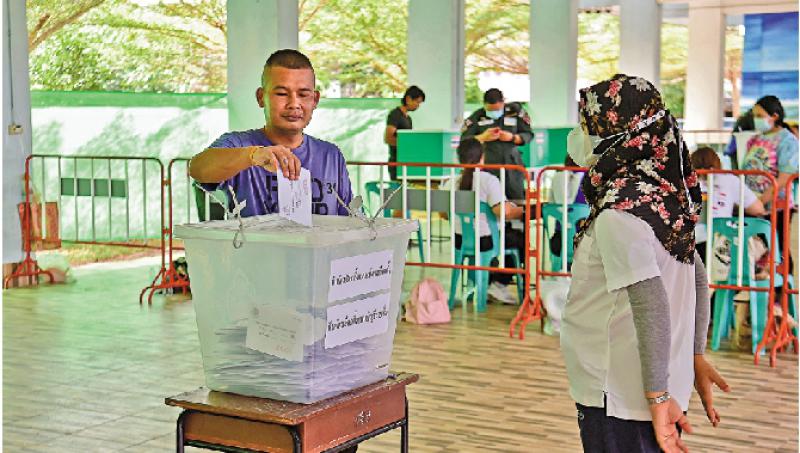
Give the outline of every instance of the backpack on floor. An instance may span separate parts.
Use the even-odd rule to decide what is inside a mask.
[[[448,303],[447,296],[442,286],[436,279],[430,278],[425,278],[416,284],[413,288],[409,299],[405,304],[405,317],[406,321],[416,324],[429,324],[448,323],[451,319]]]

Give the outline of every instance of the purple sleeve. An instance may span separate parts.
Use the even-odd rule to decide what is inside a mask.
[[[241,142],[235,134],[231,133],[225,133],[212,142],[207,148],[236,148],[242,146]],[[200,183],[199,185],[204,189],[208,191],[214,191],[221,187],[226,181],[224,181],[217,183]]]
[[[339,165],[339,180],[338,184],[339,190],[339,195],[346,204],[350,203],[352,199],[352,192],[351,183],[345,161],[343,155]],[[338,206],[338,215],[343,216],[349,215],[348,211],[342,206]]]

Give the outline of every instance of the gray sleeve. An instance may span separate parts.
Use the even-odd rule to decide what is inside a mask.
[[[667,391],[668,387],[671,332],[670,313],[666,290],[660,276],[644,280],[626,287],[629,298],[637,337],[643,385],[646,392]]]
[[[696,297],[695,324],[694,353],[702,355],[705,351],[710,318],[710,301],[706,270],[699,254],[695,251],[695,275]]]

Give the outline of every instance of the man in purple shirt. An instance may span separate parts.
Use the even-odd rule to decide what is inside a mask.
[[[278,185],[276,171],[281,171],[288,178],[297,180],[301,167],[309,170],[312,180],[312,209],[314,214],[331,215],[347,215],[347,211],[339,203],[334,192],[347,204],[352,199],[351,186],[343,155],[336,145],[302,133],[319,102],[320,94],[315,88],[315,74],[309,58],[296,50],[284,49],[273,53],[267,60],[262,73],[262,86],[256,90],[256,101],[264,109],[266,123],[263,128],[225,133],[190,161],[189,174],[207,190],[222,189],[231,200],[228,186],[232,187],[239,201],[248,200],[242,216],[260,215],[278,212]]]

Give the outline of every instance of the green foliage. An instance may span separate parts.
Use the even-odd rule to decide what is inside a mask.
[[[466,0],[465,7],[465,77],[475,76],[482,71],[527,74],[528,70],[529,34],[528,26],[529,18],[529,1],[523,0]]]
[[[32,0],[28,2],[29,40],[32,50],[30,60],[32,88],[44,90],[87,90],[155,92],[220,92],[226,90],[226,49],[225,6],[222,0],[195,2],[185,0],[174,3],[140,4],[133,1],[117,0],[97,0],[67,3],[50,0]]]
[[[684,116],[685,86],[685,79],[677,79],[670,81],[662,81],[661,88],[662,97],[664,101],[666,108],[669,109],[673,116],[681,118]]]
[[[609,78],[618,72],[619,48],[620,44],[619,31],[619,16],[605,13],[580,13],[578,17],[578,48],[577,79],[592,84]]]
[[[33,89],[154,92],[226,92],[226,0],[185,0],[156,2],[140,0],[78,0],[67,2],[52,0],[28,0],[29,41],[31,45],[31,81]],[[338,83],[343,97],[398,97],[407,86],[407,0],[390,1],[342,0],[299,0],[300,47],[314,61],[320,86],[326,88]],[[467,102],[480,102],[482,93],[476,84],[481,71],[526,74],[529,46],[528,20],[530,0],[466,0],[465,5],[465,94]],[[578,19],[578,47],[577,78],[583,83],[592,83],[609,77],[618,71],[619,45],[619,16],[607,13],[580,13]],[[685,25],[664,23],[662,27],[661,74],[663,93],[668,106],[675,114],[682,115],[688,51],[688,31]],[[742,38],[733,30],[729,30],[726,53],[728,61],[726,76],[733,85],[734,104],[738,96],[737,79],[740,73]]]
[[[311,0],[301,0],[300,5],[300,48],[313,60],[320,86],[327,89],[335,80],[342,86],[342,97],[394,97],[406,89],[407,70],[406,65],[407,1]]]

